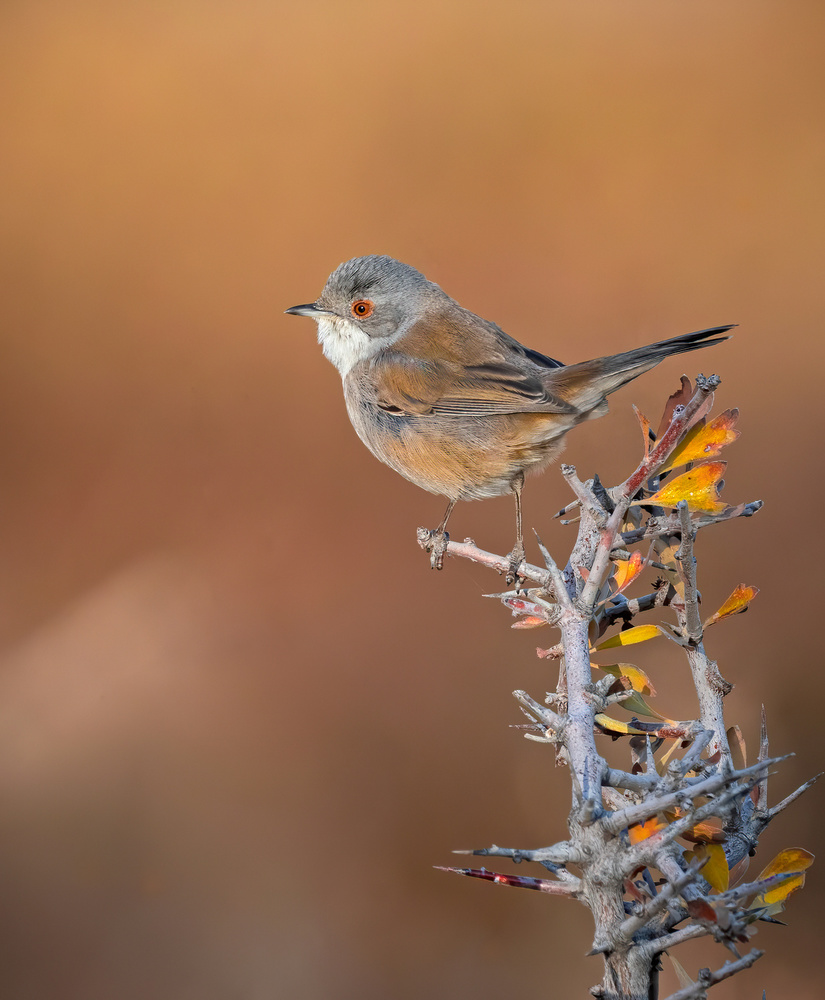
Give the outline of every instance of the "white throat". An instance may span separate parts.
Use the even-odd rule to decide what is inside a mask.
[[[318,340],[326,357],[333,363],[343,377],[358,363],[368,359],[379,351],[384,343],[381,338],[373,338],[366,334],[355,324],[343,318],[323,316],[318,318]]]

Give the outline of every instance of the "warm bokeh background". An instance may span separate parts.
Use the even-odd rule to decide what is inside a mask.
[[[500,583],[478,567],[452,562],[437,576],[413,541],[417,524],[437,524],[443,505],[381,467],[358,442],[346,419],[337,374],[319,353],[310,321],[283,316],[284,307],[314,298],[339,260],[384,251],[417,265],[464,303],[535,347],[570,362],[726,321],[742,324],[735,340],[707,356],[668,362],[614,399],[612,416],[576,432],[566,460],[615,482],[635,463],[639,441],[631,401],[655,419],[681,371],[716,370],[723,378],[719,407],[741,406],[743,438],[729,451],[728,500],[766,499],[760,517],[707,531],[699,546],[701,584],[711,610],[742,580],[763,588],[753,611],[714,629],[708,644],[735,687],[729,713],[755,745],[760,703],[767,703],[776,752],[798,751],[775,781],[777,797],[821,767],[821,642],[814,617],[820,560],[823,213],[825,157],[822,0],[612,0],[353,2],[6,0],[0,11],[2,290],[2,662],[0,672],[0,945],[4,1000],[420,998],[580,997],[601,975],[582,906],[434,873],[456,846],[537,846],[563,836],[569,781],[544,748],[521,740],[512,688],[543,692],[549,668],[532,654],[551,634],[510,632],[506,611],[479,597]],[[718,989],[719,998],[822,995],[815,908],[822,881],[815,867],[806,891],[790,903],[787,928],[762,928],[756,942],[769,953],[754,971]],[[457,509],[453,530],[501,552],[512,543],[511,501],[505,499]],[[816,790],[768,831],[758,865],[786,844],[818,848],[823,792]],[[568,497],[554,470],[527,489],[527,519],[561,557],[573,535],[549,517]],[[682,663],[652,648],[639,654],[680,718],[692,713]],[[723,950],[705,944],[678,956],[690,968],[723,962]]]

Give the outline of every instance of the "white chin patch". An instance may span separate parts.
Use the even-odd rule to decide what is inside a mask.
[[[382,345],[381,338],[372,338],[350,321],[336,317],[320,317],[318,321],[318,339],[325,355],[339,371],[343,377],[359,362],[366,360],[378,351]]]

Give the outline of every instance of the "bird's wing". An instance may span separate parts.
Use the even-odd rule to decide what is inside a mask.
[[[437,331],[425,319],[416,323],[388,349],[379,353],[369,364],[379,406],[392,412],[421,414],[432,413],[460,416],[478,416],[520,413],[577,413],[576,408],[548,390],[547,379],[549,373],[561,367],[561,363],[525,348],[494,324],[457,306],[439,316]]]

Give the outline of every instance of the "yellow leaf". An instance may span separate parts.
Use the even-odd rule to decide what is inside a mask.
[[[680,475],[645,500],[635,502],[675,508],[682,500],[686,501],[690,510],[708,513],[720,513],[730,506],[719,500],[717,488],[726,468],[726,462],[710,462],[698,466]]]
[[[600,651],[606,649],[630,645],[646,641],[663,634],[662,630],[656,625],[644,625],[633,627],[623,631],[609,638],[595,647],[595,651]]]
[[[759,594],[759,589],[753,586],[739,584],[723,604],[704,624],[705,628],[727,617],[746,611],[750,602]]]
[[[721,843],[710,843],[706,844],[699,844],[690,854],[699,859],[708,859],[701,871],[701,875],[717,893],[726,892],[729,886],[730,873],[724,849]]]
[[[616,563],[614,573],[611,581],[616,588],[614,593],[620,593],[641,573],[645,565],[645,563],[639,551],[634,551],[629,560],[624,560]]]
[[[643,823],[635,824],[628,828],[628,834],[631,845],[639,843],[649,838],[667,826],[668,825],[655,815]]]
[[[621,722],[603,713],[599,713],[594,716],[594,721],[602,730],[619,735],[649,735],[648,730],[637,728],[628,723]]]
[[[755,898],[751,904],[749,909],[767,909],[769,915],[773,915],[783,910],[786,901],[789,896],[805,884],[804,872],[813,863],[814,855],[802,848],[790,848],[782,851],[763,869],[757,880],[761,880],[776,875],[788,874],[788,879],[780,884],[769,889]]]
[[[592,664],[596,668],[615,677],[623,677],[627,679],[632,689],[644,695],[655,696],[656,692],[646,673],[635,665],[623,663],[606,665]]]
[[[739,409],[729,409],[708,424],[701,423],[694,426],[672,452],[661,472],[665,472],[676,467],[717,457],[723,448],[737,439],[741,432],[732,429],[739,416]]]

